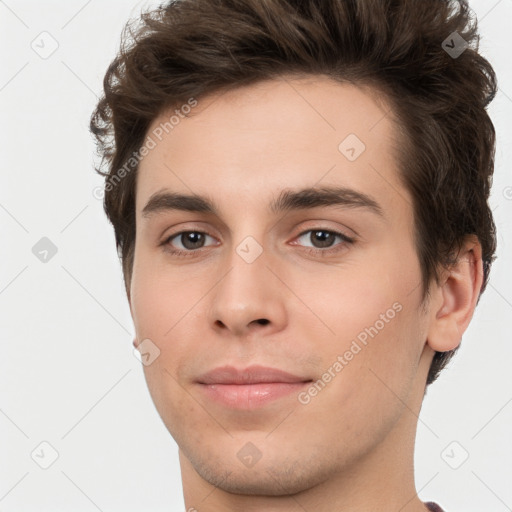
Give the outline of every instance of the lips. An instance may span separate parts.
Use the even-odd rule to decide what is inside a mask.
[[[198,382],[202,384],[229,384],[242,385],[264,383],[295,383],[312,381],[310,378],[298,376],[282,370],[263,366],[255,365],[239,370],[231,366],[226,366],[217,368],[205,374],[198,378]]]
[[[301,391],[313,380],[278,369],[255,365],[241,370],[228,366],[217,368],[201,376],[197,381],[202,393],[209,399],[221,405],[226,408],[244,410],[253,410],[279,399],[290,398],[293,394]]]

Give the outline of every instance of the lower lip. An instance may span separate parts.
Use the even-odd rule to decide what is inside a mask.
[[[268,403],[283,397],[291,395],[293,393],[298,393],[311,382],[301,382],[289,383],[278,382],[274,383],[262,383],[242,385],[232,384],[199,384],[206,395],[213,400],[226,406],[232,408],[249,410],[260,407]]]

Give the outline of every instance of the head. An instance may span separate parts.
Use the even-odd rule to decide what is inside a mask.
[[[305,467],[317,467],[316,480],[369,452],[402,422],[403,404],[419,399],[457,349],[479,297],[484,290],[495,251],[495,229],[488,201],[494,162],[495,133],[485,108],[497,92],[493,67],[478,53],[478,31],[465,1],[429,0],[411,8],[409,0],[266,0],[180,0],[143,15],[142,22],[123,42],[104,79],[104,94],[90,120],[103,159],[98,171],[106,177],[104,208],[113,226],[138,340],[151,339],[161,353],[145,371],[152,397],[166,425],[198,471],[213,483],[237,468],[234,459],[213,469],[205,461],[250,440],[267,453],[268,467],[284,467],[308,479]],[[276,401],[260,416],[251,411],[236,416],[203,400],[196,381],[203,372],[224,364],[246,366],[254,363],[294,370],[318,386],[304,388],[298,400],[282,409]],[[446,49],[445,40],[456,31],[470,46],[455,58]],[[305,436],[310,439],[302,460],[293,463],[293,451]],[[232,489],[256,489],[255,482],[244,476]],[[284,421],[272,436],[268,436],[275,413]],[[320,454],[333,456],[320,468],[312,462]],[[204,442],[207,431],[215,431],[220,441]],[[334,439],[339,440],[339,425],[344,425],[342,444],[332,449]],[[312,421],[326,429],[312,434]],[[371,411],[380,421],[367,423]]]

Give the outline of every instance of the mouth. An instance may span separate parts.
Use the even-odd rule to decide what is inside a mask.
[[[274,368],[259,366],[252,366],[241,370],[228,366],[217,368],[201,376],[197,381],[200,388],[206,397],[228,408],[248,410],[259,408],[273,401],[287,397],[299,392],[313,380]]]

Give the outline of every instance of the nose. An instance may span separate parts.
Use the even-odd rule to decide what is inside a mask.
[[[218,284],[212,289],[210,312],[210,324],[220,333],[229,333],[237,337],[244,337],[259,331],[267,335],[285,328],[286,316],[285,302],[288,297],[286,288],[282,281],[276,277],[275,269],[270,270],[271,262],[265,250],[253,261],[245,259],[234,249],[225,262],[224,270]]]

